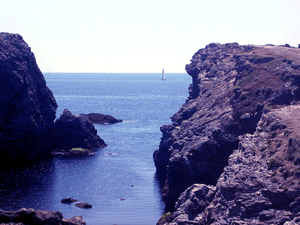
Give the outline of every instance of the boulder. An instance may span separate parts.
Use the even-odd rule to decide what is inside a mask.
[[[52,138],[52,133],[57,105],[55,100],[51,91],[47,86],[43,75],[37,65],[35,57],[30,48],[20,35],[7,33],[0,33],[0,164],[5,166],[10,165],[10,166],[24,164],[50,155],[53,149]]]
[[[83,225],[87,224],[83,221],[82,217],[77,216],[69,219],[63,219],[63,216],[61,212],[57,211],[45,211],[32,209],[28,209],[22,208],[22,209],[15,211],[8,211],[0,210],[0,223],[3,224],[16,224],[20,225],[35,224],[47,224],[68,225]]]
[[[97,131],[93,125],[90,121],[87,116],[83,115],[74,115],[67,109],[65,109],[60,117],[55,121],[54,132],[54,148],[59,149],[63,149],[69,152],[73,148],[81,148],[85,149],[92,150],[98,149],[106,146],[105,142],[97,135]]]
[[[106,115],[98,113],[91,113],[89,114],[80,114],[82,115],[86,115],[93,124],[112,124],[122,122],[122,120],[118,119],[115,118],[109,115]]]

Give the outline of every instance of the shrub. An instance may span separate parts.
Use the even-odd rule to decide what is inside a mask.
[[[268,170],[277,169],[280,165],[280,164],[277,160],[272,158],[272,160],[271,158],[268,164]]]

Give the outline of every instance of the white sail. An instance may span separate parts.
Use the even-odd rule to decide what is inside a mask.
[[[162,76],[161,80],[166,80],[166,78],[164,74],[164,67],[162,70]]]

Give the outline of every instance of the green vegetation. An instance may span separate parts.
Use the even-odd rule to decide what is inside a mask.
[[[277,160],[272,158],[272,160],[271,158],[268,164],[268,168],[269,170],[278,168],[280,165],[280,164]]]
[[[70,150],[77,151],[84,151],[84,152],[89,150],[81,148],[73,148]]]
[[[171,215],[171,212],[169,212],[165,213],[163,216],[162,214],[162,219],[164,220]]]

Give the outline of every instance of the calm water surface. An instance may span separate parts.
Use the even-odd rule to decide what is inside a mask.
[[[62,212],[66,219],[78,215],[82,215],[87,224],[107,225],[111,224],[126,225],[132,224],[147,225],[155,224],[164,211],[164,204],[161,199],[158,183],[155,178],[155,168],[152,157],[153,151],[158,148],[161,136],[160,126],[164,124],[171,124],[170,117],[181,107],[188,95],[188,87],[192,79],[186,74],[166,74],[167,81],[160,81],[161,74],[97,74],[51,73],[45,75],[48,87],[52,90],[59,106],[57,112],[59,116],[66,107],[74,114],[89,113],[93,112],[111,115],[119,119],[123,119],[122,123],[110,125],[95,125],[100,137],[104,139],[108,146],[99,150],[93,157],[79,158],[56,158],[43,161],[26,168],[3,172],[0,177],[0,209],[15,210],[23,207],[47,210],[57,210]],[[92,209],[78,209],[74,204],[68,205],[60,203],[61,199],[68,196],[93,205]]]

